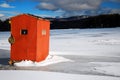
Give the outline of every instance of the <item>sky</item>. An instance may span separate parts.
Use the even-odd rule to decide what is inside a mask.
[[[91,15],[108,14],[119,13],[120,15],[120,0],[0,0],[0,19],[5,20],[3,19],[9,18],[16,15],[24,13],[27,13],[43,17],[66,17],[80,15],[78,16],[83,15]]]

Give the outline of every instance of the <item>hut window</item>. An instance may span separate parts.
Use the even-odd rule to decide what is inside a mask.
[[[24,29],[22,29],[21,32],[22,35],[27,35],[28,34],[28,30]]]

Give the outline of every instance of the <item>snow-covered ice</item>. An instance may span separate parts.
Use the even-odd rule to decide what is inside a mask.
[[[32,66],[45,66],[57,63],[64,62],[70,62],[68,61],[73,62],[72,60],[64,58],[64,57],[52,55],[48,55],[48,56],[44,61],[40,62],[35,62],[28,60],[23,61],[14,63],[15,66],[25,66],[23,67],[27,66],[25,67]]]
[[[81,55],[98,56],[120,56],[120,49],[119,51],[120,45],[120,36],[119,38],[120,32],[120,28],[112,28],[108,29],[106,28],[104,29],[80,29],[72,30],[74,29],[65,30],[67,29],[63,30],[52,30],[51,33],[50,51],[50,54],[69,55]]]
[[[95,67],[95,70],[98,72],[107,74],[111,75],[120,76],[120,63],[106,62],[91,62],[94,64],[99,64],[100,66]]]
[[[8,37],[10,36],[10,32],[0,32],[0,49],[10,50],[10,45],[8,41]]]
[[[4,70],[0,71],[0,79],[3,80],[120,80],[119,78],[113,77],[103,76],[99,76],[85,75],[70,74],[61,73],[51,72],[36,71],[12,71],[14,70],[10,71],[12,70],[8,71],[5,70],[3,71]]]
[[[1,71],[0,69],[0,78],[2,80],[6,80],[10,79],[15,80],[27,80],[25,79],[34,80],[36,79],[39,80],[39,79],[46,80],[50,79],[49,80],[53,79],[58,80],[103,80],[120,80],[120,36],[120,28],[106,28],[102,29],[69,29],[55,30],[51,30],[50,41],[50,52],[49,54],[55,56],[51,59],[47,59],[44,61],[38,64],[39,63],[34,63],[30,61],[23,61],[20,63],[16,65],[20,66],[24,66],[27,64],[31,64],[35,66],[36,65],[41,67],[39,68],[35,67],[31,70],[39,70],[37,71],[24,70],[24,68],[23,68],[11,67],[7,65],[7,61],[9,60],[10,53],[9,55],[10,45],[7,40],[10,35],[10,32],[0,32],[0,67]],[[13,69],[18,69],[16,70],[11,70]],[[51,56],[47,57],[50,58]],[[7,70],[5,70],[4,69],[5,69],[9,69]]]

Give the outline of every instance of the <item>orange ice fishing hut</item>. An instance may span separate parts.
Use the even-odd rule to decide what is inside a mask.
[[[13,61],[29,60],[39,62],[43,60],[45,60],[49,53],[49,35],[50,25],[50,21],[47,20],[42,18],[39,18],[35,16],[28,14],[22,14],[15,16],[10,19],[11,29],[11,38],[10,36],[9,41],[11,44],[10,61],[15,62]]]

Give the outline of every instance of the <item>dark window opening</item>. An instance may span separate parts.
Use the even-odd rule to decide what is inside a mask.
[[[22,35],[27,35],[28,34],[28,30],[24,29],[22,29],[21,32]]]

